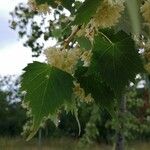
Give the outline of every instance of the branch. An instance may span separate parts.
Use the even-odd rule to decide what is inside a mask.
[[[77,26],[77,29],[71,33],[71,34],[68,38],[64,40],[64,43],[63,44],[65,49],[69,44],[70,42],[77,33],[81,28],[81,26]]]

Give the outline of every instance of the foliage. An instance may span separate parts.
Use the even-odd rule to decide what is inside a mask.
[[[147,96],[148,92],[146,88],[140,89],[135,89],[135,87],[133,87],[132,90],[129,91],[127,95],[128,101],[127,100],[127,105],[128,109],[126,117],[126,128],[125,135],[127,140],[141,140],[150,139],[150,131],[149,127],[150,119],[149,121],[150,113],[150,104],[148,100],[147,102]]]
[[[22,28],[21,22],[24,22],[22,27],[27,27],[31,23],[31,34],[27,36],[31,43],[30,45],[27,40],[27,45],[31,47],[36,57],[43,51],[42,47],[35,48],[35,44],[43,35],[45,41],[51,38],[55,38],[57,40],[57,44],[46,49],[45,54],[47,58],[47,62],[45,63],[34,62],[26,67],[22,76],[22,89],[26,91],[25,102],[29,108],[33,117],[33,131],[30,136],[31,137],[35,134],[43,121],[47,119],[61,111],[62,106],[66,106],[71,112],[76,110],[78,104],[81,100],[87,103],[91,102],[95,103],[100,109],[109,111],[109,113],[115,115],[117,107],[116,103],[120,101],[120,97],[125,91],[131,81],[134,81],[136,74],[145,72],[144,66],[147,62],[144,55],[139,53],[140,48],[150,49],[146,47],[149,35],[144,38],[135,33],[144,33],[146,29],[143,24],[145,13],[137,14],[137,9],[140,9],[140,5],[133,5],[135,11],[131,13],[129,11],[130,9],[126,0],[117,1],[119,0],[94,0],[76,1],[60,0],[56,1],[52,0],[29,0],[29,8],[24,9],[20,7],[15,9],[17,10],[11,15],[16,17],[11,23]],[[35,21],[33,21],[35,16],[44,16],[40,25]],[[120,30],[127,28],[129,24],[133,29],[136,28],[136,32],[129,29],[130,34]],[[134,23],[134,18],[131,14],[143,16],[143,20],[136,20],[136,24]],[[55,19],[48,19],[49,24],[45,28],[44,21],[50,16]],[[138,21],[144,26],[140,29]],[[25,33],[20,33],[24,36],[29,34],[26,31]],[[123,19],[127,22],[122,23]],[[41,30],[43,26],[45,30]]]
[[[14,12],[11,12],[12,20],[8,21],[10,22],[10,27],[13,29],[18,31],[18,34],[20,39],[24,39],[24,46],[28,47],[32,50],[33,54],[32,57],[37,57],[42,53],[44,48],[46,47],[43,45],[51,41],[49,40],[54,37],[59,41],[67,37],[68,37],[71,32],[71,27],[67,26],[66,28],[66,24],[70,23],[71,17],[68,21],[68,18],[64,12],[64,8],[62,6],[56,7],[55,8],[51,13],[50,17],[48,16],[40,15],[37,10],[31,10],[31,8],[26,4],[20,3],[17,7],[16,5]],[[73,10],[70,11],[74,11],[79,4],[80,6],[80,2],[75,2],[75,6],[72,8],[71,4],[75,1],[69,0],[69,4],[64,0],[62,3]]]
[[[21,98],[21,93],[19,92],[18,85],[18,78],[17,80],[15,79],[14,81],[14,77],[10,76],[6,77],[0,77],[0,107],[1,105],[0,112],[0,136],[16,136],[20,135],[21,130],[22,132],[22,127],[26,120],[26,118],[25,111],[22,109],[20,100]]]
[[[133,85],[127,89],[126,94],[126,107],[127,107],[125,115],[123,119],[124,119],[125,125],[124,134],[126,138],[126,140],[130,142],[132,140],[147,140],[150,138],[149,136],[150,132],[149,127],[149,118],[150,114],[149,112],[150,108],[149,97],[149,93],[147,88],[137,88],[138,83],[142,80],[136,79],[136,84]],[[106,125],[106,127],[111,127],[112,130],[116,130],[114,129],[118,127],[118,118],[112,118],[112,120],[107,120]]]
[[[87,149],[89,145],[91,145],[93,141],[95,141],[99,135],[99,130],[98,132],[97,124],[100,120],[100,116],[99,113],[100,115],[99,107],[98,109],[97,105],[93,105],[92,108],[92,109],[89,120],[86,124],[85,131],[85,133],[80,140],[78,146],[79,149]]]
[[[38,43],[37,40],[42,34],[43,33],[41,29],[37,23],[37,22],[32,19],[36,16],[37,16],[38,13],[36,11],[32,11],[25,5],[21,3],[18,7],[15,7],[15,11],[10,13],[13,19],[10,22],[10,27],[13,29],[17,29],[18,26],[19,30],[18,32],[19,38],[25,38],[23,37],[27,36],[27,40],[25,41],[24,46],[26,46],[31,47],[33,54],[33,56],[39,56],[40,52],[41,54],[41,49],[43,46],[43,45]],[[31,32],[32,33],[28,32],[27,27],[29,24],[32,28]],[[40,24],[41,26],[44,22],[42,21],[44,18],[42,19]]]

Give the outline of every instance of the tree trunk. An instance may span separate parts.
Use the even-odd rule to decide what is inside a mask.
[[[125,143],[124,134],[124,120],[123,118],[125,117],[126,109],[126,98],[124,94],[121,98],[120,102],[119,106],[120,104],[118,111],[118,118],[119,122],[118,127],[116,130],[116,143],[115,150],[124,150],[125,148],[124,141]]]

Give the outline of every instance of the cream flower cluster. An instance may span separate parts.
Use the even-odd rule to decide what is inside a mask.
[[[47,14],[45,13],[50,12],[50,9],[47,3],[39,5],[37,5],[36,0],[28,0],[28,4],[33,11],[39,11],[37,12]]]
[[[75,69],[76,64],[77,64],[79,59],[81,55],[81,53],[80,49],[76,48],[69,50],[64,49],[62,50],[59,48],[53,47],[51,47],[45,50],[45,54],[47,59],[47,62],[53,66],[54,66],[71,74],[73,74]]]
[[[94,42],[95,28],[93,25],[93,21],[92,20],[85,26],[83,25],[79,31],[78,31],[76,35],[79,37],[83,36],[83,35],[89,39],[92,44]]]
[[[92,50],[88,51],[83,52],[82,56],[81,54],[81,61],[85,62],[84,63],[83,66],[87,67],[90,66],[92,54]]]
[[[94,37],[96,33],[97,33],[99,28],[106,28],[111,27],[117,24],[119,20],[120,16],[121,18],[121,13],[123,12],[125,7],[124,6],[124,0],[103,0],[99,7],[98,8],[96,13],[90,21],[85,27],[84,24],[78,32],[77,31],[77,36],[79,36],[79,37],[83,35],[88,38],[93,44]]]
[[[147,0],[141,8],[141,11],[144,18],[146,22],[148,22],[150,25],[150,0]]]
[[[78,48],[74,48],[70,50],[66,50],[66,49],[61,50],[60,48],[53,47],[49,47],[51,48],[46,49],[44,53],[46,55],[47,61],[47,62],[53,66],[54,66],[71,74],[74,74],[75,69],[76,65],[77,64],[79,59],[82,59],[80,60],[84,62],[83,66],[88,67],[90,64],[92,55],[92,51],[90,51],[92,50],[88,51],[80,52],[82,51]]]
[[[89,103],[94,101],[94,100],[91,95],[92,94],[88,94],[86,97],[84,89],[80,87],[80,84],[76,82],[74,82],[74,86],[73,90],[75,98],[76,98],[83,102]]]
[[[96,13],[93,18],[93,24],[96,28],[100,27],[101,28],[105,28],[113,26],[118,23],[119,19],[121,16],[121,12],[123,12],[124,8],[124,2],[121,0],[103,0],[103,1],[99,8],[98,8]]]

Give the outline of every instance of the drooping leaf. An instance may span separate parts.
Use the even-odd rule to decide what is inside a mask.
[[[78,70],[76,70],[75,76],[80,84],[80,86],[84,89],[86,94],[92,93],[91,94],[95,101],[101,109],[106,109],[112,112],[114,104],[114,100],[115,96],[113,90],[103,81],[102,80],[100,75],[99,74],[99,73],[88,74],[88,68],[84,67],[78,67]]]
[[[38,62],[33,62],[35,63],[30,64],[24,69],[25,73],[22,76],[22,84],[21,82],[22,90],[26,90],[25,102],[29,102],[29,106],[31,110],[33,117],[33,131],[29,137],[30,138],[32,138],[37,131],[40,126],[40,125],[44,118],[48,117],[50,115],[57,113],[57,111],[65,102],[65,101],[69,102],[70,101],[71,102],[72,91],[73,83],[73,77],[67,73],[58,69],[47,64]]]
[[[91,18],[96,12],[97,9],[100,5],[101,0],[85,0],[85,1],[78,10],[76,16],[75,20],[74,20],[73,24],[81,25],[82,24],[87,24]]]
[[[138,51],[139,50],[135,49],[134,42],[130,36],[125,33],[126,32],[121,31],[115,34],[114,33],[114,32],[110,30],[106,32],[105,33],[105,37],[104,34],[100,33],[96,36],[94,40],[92,61],[90,68],[91,72],[96,71],[100,74],[102,78],[110,87],[114,89],[116,95],[121,94],[125,87],[129,82],[130,81],[134,79],[135,75],[143,71],[143,67],[142,62],[139,56]]]

